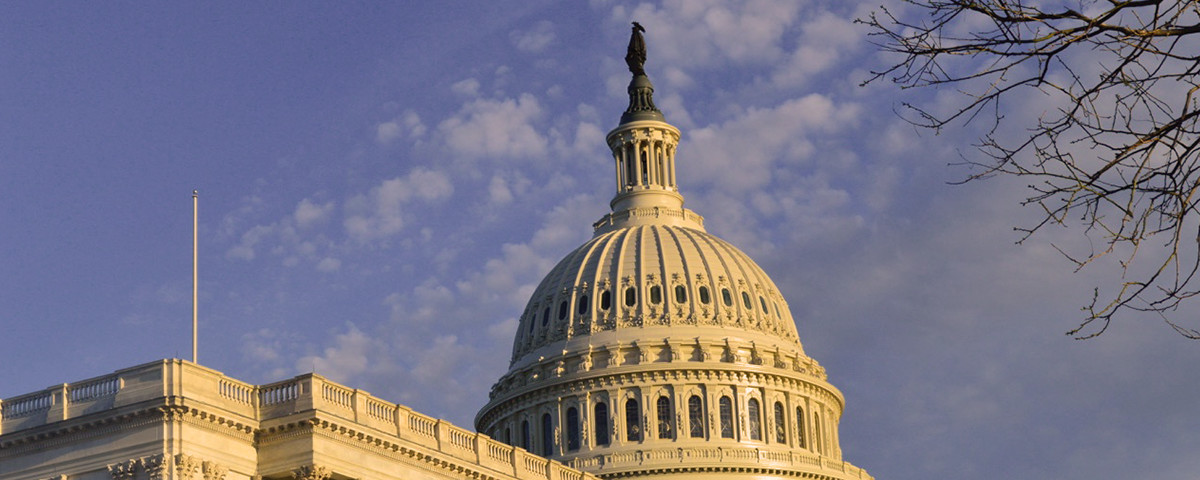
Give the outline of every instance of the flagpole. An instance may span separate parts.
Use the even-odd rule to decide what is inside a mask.
[[[198,190],[193,190],[193,262],[192,315],[192,360],[194,363],[198,362],[197,357],[198,319]]]

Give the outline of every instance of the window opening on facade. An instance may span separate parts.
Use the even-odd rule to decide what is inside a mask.
[[[775,439],[776,443],[786,443],[786,424],[785,413],[783,405],[781,402],[775,402],[774,407],[774,421]]]
[[[710,294],[708,288],[705,286],[700,286],[698,290],[699,290],[699,299],[701,303],[707,305],[710,301]]]
[[[610,291],[606,290],[601,293],[600,302],[600,308],[603,310],[607,310],[611,308],[611,295]]]
[[[694,395],[689,398],[688,403],[689,425],[690,437],[695,438],[700,438],[704,437],[704,418],[702,400],[698,395]]]
[[[520,447],[529,450],[531,445],[530,432],[530,426],[528,420],[523,420],[521,428],[521,440]]]
[[[733,305],[733,301],[732,299],[731,292],[726,288],[722,288],[721,292],[722,294],[722,299],[725,306],[729,307]]]
[[[667,439],[672,438],[672,432],[673,414],[670,399],[665,396],[660,396],[657,401],[656,408],[658,432],[658,438],[663,439]]]
[[[747,406],[747,411],[749,435],[751,440],[760,441],[762,440],[762,434],[760,410],[760,406],[758,400],[755,398],[749,398]]]
[[[734,434],[732,401],[730,397],[726,396],[722,396],[719,401],[719,413],[721,438],[734,438]]]
[[[558,319],[561,320],[565,319],[568,309],[568,300],[564,300],[559,304],[558,315]]]
[[[588,309],[588,295],[581,295],[577,301],[578,306],[577,309],[579,315],[583,315],[587,313]]]
[[[536,322],[536,313],[534,313],[528,316],[528,333],[532,335]],[[535,306],[533,310],[535,312],[537,307]]]
[[[805,419],[804,411],[802,407],[797,407],[796,410],[797,430],[797,446],[800,448],[806,448]]]
[[[628,307],[634,307],[637,303],[637,291],[636,287],[626,287],[625,294],[625,305]]]
[[[543,310],[542,322],[541,322],[543,327],[545,327],[548,323],[548,322],[550,315],[550,307],[548,306]]]
[[[651,305],[652,304],[658,305],[662,300],[662,296],[661,287],[657,285],[651,286],[649,292]]]
[[[687,300],[687,289],[682,285],[677,285],[674,290],[675,290],[675,301],[678,303],[685,303]]]
[[[553,420],[551,415],[547,413],[542,416],[542,455],[547,457],[554,456],[554,437]]]
[[[504,431],[504,442],[505,444],[512,445],[511,433],[511,428],[506,427]]]
[[[743,291],[741,294],[743,301],[744,307],[748,310],[752,310],[752,303],[750,297],[748,293]]]
[[[630,441],[641,441],[641,419],[638,401],[635,399],[629,399],[625,404],[626,438]]]
[[[566,410],[567,432],[567,451],[577,451],[580,447],[581,441],[579,415],[577,407],[571,407]]]
[[[606,446],[610,444],[609,435],[609,418],[607,405],[603,402],[598,402],[594,408],[594,418],[595,444],[601,446]]]
[[[760,304],[764,313],[769,315],[769,310],[767,306],[767,302],[765,301],[764,297],[760,296]]]

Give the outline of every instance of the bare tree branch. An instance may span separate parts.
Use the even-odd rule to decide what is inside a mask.
[[[1048,226],[1079,227],[1090,242],[1083,251],[1054,246],[1080,270],[1103,260],[1116,263],[1121,276],[1096,287],[1079,325],[1066,333],[1077,338],[1092,338],[1105,332],[1116,315],[1129,311],[1154,313],[1181,335],[1200,340],[1200,332],[1169,317],[1183,301],[1200,294],[1195,281],[1200,268],[1200,102],[1195,93],[1200,89],[1200,1],[1119,0],[905,0],[902,10],[882,7],[858,22],[868,26],[875,44],[899,60],[872,75],[864,84],[889,80],[903,89],[954,87],[961,95],[961,103],[949,112],[932,111],[915,104],[902,104],[900,114],[912,124],[939,132],[956,124],[988,120],[987,130],[976,145],[980,157],[966,159],[967,164],[980,169],[963,182],[1003,175],[1030,177],[1030,193],[1021,203],[1038,207],[1044,217],[1027,227],[1018,227],[1023,242]],[[1032,112],[1006,111],[1003,99],[1033,93],[1046,98],[1047,109],[1033,119],[1023,118],[1025,135],[1014,136],[1003,126]]]

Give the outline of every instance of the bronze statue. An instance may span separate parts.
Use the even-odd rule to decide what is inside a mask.
[[[646,59],[646,51],[645,40],[641,33],[646,31],[637,21],[632,22],[632,32],[625,59],[630,71],[635,75],[645,75],[644,66]]]

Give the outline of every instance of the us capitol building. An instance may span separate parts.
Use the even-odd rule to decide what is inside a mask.
[[[676,150],[681,134],[653,104],[653,87],[643,68],[646,51],[640,25],[635,24],[626,60],[633,77],[628,89],[630,104],[606,139],[613,156],[616,191],[609,213],[594,224],[594,237],[561,260],[538,286],[519,320],[509,371],[497,381],[475,421],[478,434],[310,373],[263,386],[247,384],[190,361],[167,359],[0,401],[0,480],[364,480],[387,479],[580,480],[602,478],[707,479],[872,479],[865,471],[843,460],[837,431],[845,399],[828,380],[824,369],[804,352],[785,298],[764,271],[739,249],[705,231],[702,217],[686,208],[676,185]]]

